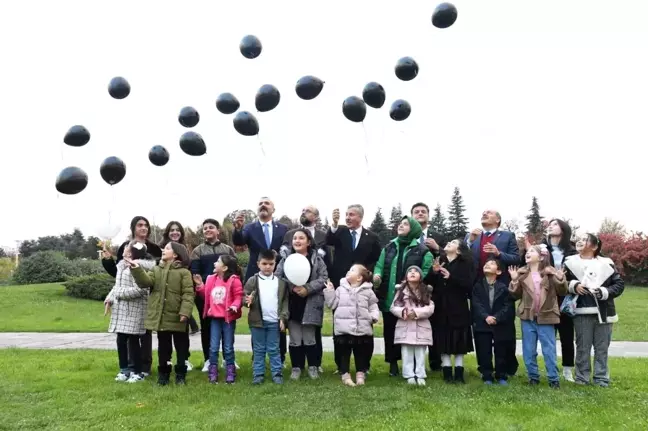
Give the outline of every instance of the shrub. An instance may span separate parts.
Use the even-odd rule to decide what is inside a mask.
[[[625,238],[622,234],[609,233],[604,233],[600,235],[603,244],[601,253],[613,260],[620,274],[624,276],[626,284],[644,285],[648,285],[648,236],[638,233]]]
[[[244,275],[246,273],[247,267],[249,263],[249,251],[245,251],[236,253],[237,258],[239,265],[241,268],[243,272]]]
[[[66,279],[67,260],[62,253],[51,251],[40,251],[26,258],[21,259],[17,268],[14,273],[13,281],[19,284],[32,284],[61,282]]]
[[[102,274],[106,273],[100,261],[97,259],[93,260],[76,259],[72,260],[67,260],[67,267],[65,271],[67,278],[75,277],[79,277],[89,275]]]
[[[68,295],[76,298],[89,299],[103,301],[115,284],[115,279],[107,273],[103,273],[71,278],[63,284],[65,287]]]

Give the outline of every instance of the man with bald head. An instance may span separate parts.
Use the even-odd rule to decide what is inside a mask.
[[[481,222],[482,228],[477,228],[467,235],[465,239],[468,246],[472,251],[477,281],[483,277],[483,268],[486,261],[491,258],[495,258],[500,261],[502,270],[498,280],[507,285],[511,282],[507,267],[520,264],[519,248],[514,233],[500,229],[502,218],[499,212],[493,209],[487,209],[482,213]],[[514,337],[507,349],[506,360],[507,374],[514,376],[519,366],[515,353],[516,345]],[[515,302],[511,296],[510,300]]]

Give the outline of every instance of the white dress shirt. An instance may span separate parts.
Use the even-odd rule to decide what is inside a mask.
[[[356,229],[349,229],[350,235],[352,235],[351,232],[354,231],[356,232],[356,249],[360,240],[363,230],[362,226],[360,226]],[[337,231],[337,227],[331,227],[331,232],[334,233]]]

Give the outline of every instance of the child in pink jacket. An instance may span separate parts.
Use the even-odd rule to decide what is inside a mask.
[[[432,345],[433,341],[431,325],[429,319],[434,311],[434,304],[431,300],[428,286],[422,282],[423,274],[421,269],[417,266],[411,266],[407,269],[405,281],[401,285],[397,285],[394,300],[390,310],[399,319],[395,328],[394,344],[401,344],[402,366],[402,376],[411,384],[425,385],[426,372],[425,368],[427,347]]]
[[[196,294],[204,298],[203,318],[210,318],[210,353],[208,375],[210,383],[218,383],[218,368],[219,348],[223,339],[223,354],[227,369],[226,384],[234,383],[236,377],[234,343],[234,335],[237,321],[242,315],[241,311],[243,295],[243,288],[239,274],[241,273],[236,257],[228,255],[221,255],[219,259],[214,265],[214,274],[207,277],[203,286],[201,276],[193,276],[196,284]]]

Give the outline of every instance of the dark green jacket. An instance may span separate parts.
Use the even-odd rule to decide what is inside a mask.
[[[192,277],[190,271],[176,263],[169,264],[162,262],[151,270],[147,272],[140,267],[132,269],[131,273],[139,287],[152,289],[148,300],[147,315],[145,321],[145,329],[158,332],[162,331],[185,332],[187,327],[187,322],[180,322],[181,316],[191,316],[194,304],[194,293]]]
[[[248,318],[248,325],[251,327],[263,328],[263,318],[259,294],[258,273],[249,278],[244,287],[244,291],[246,296],[252,293],[254,294],[252,302],[249,307]],[[277,277],[278,279],[278,313],[280,319],[286,326],[289,318],[288,297],[288,290],[286,282],[282,279]]]

